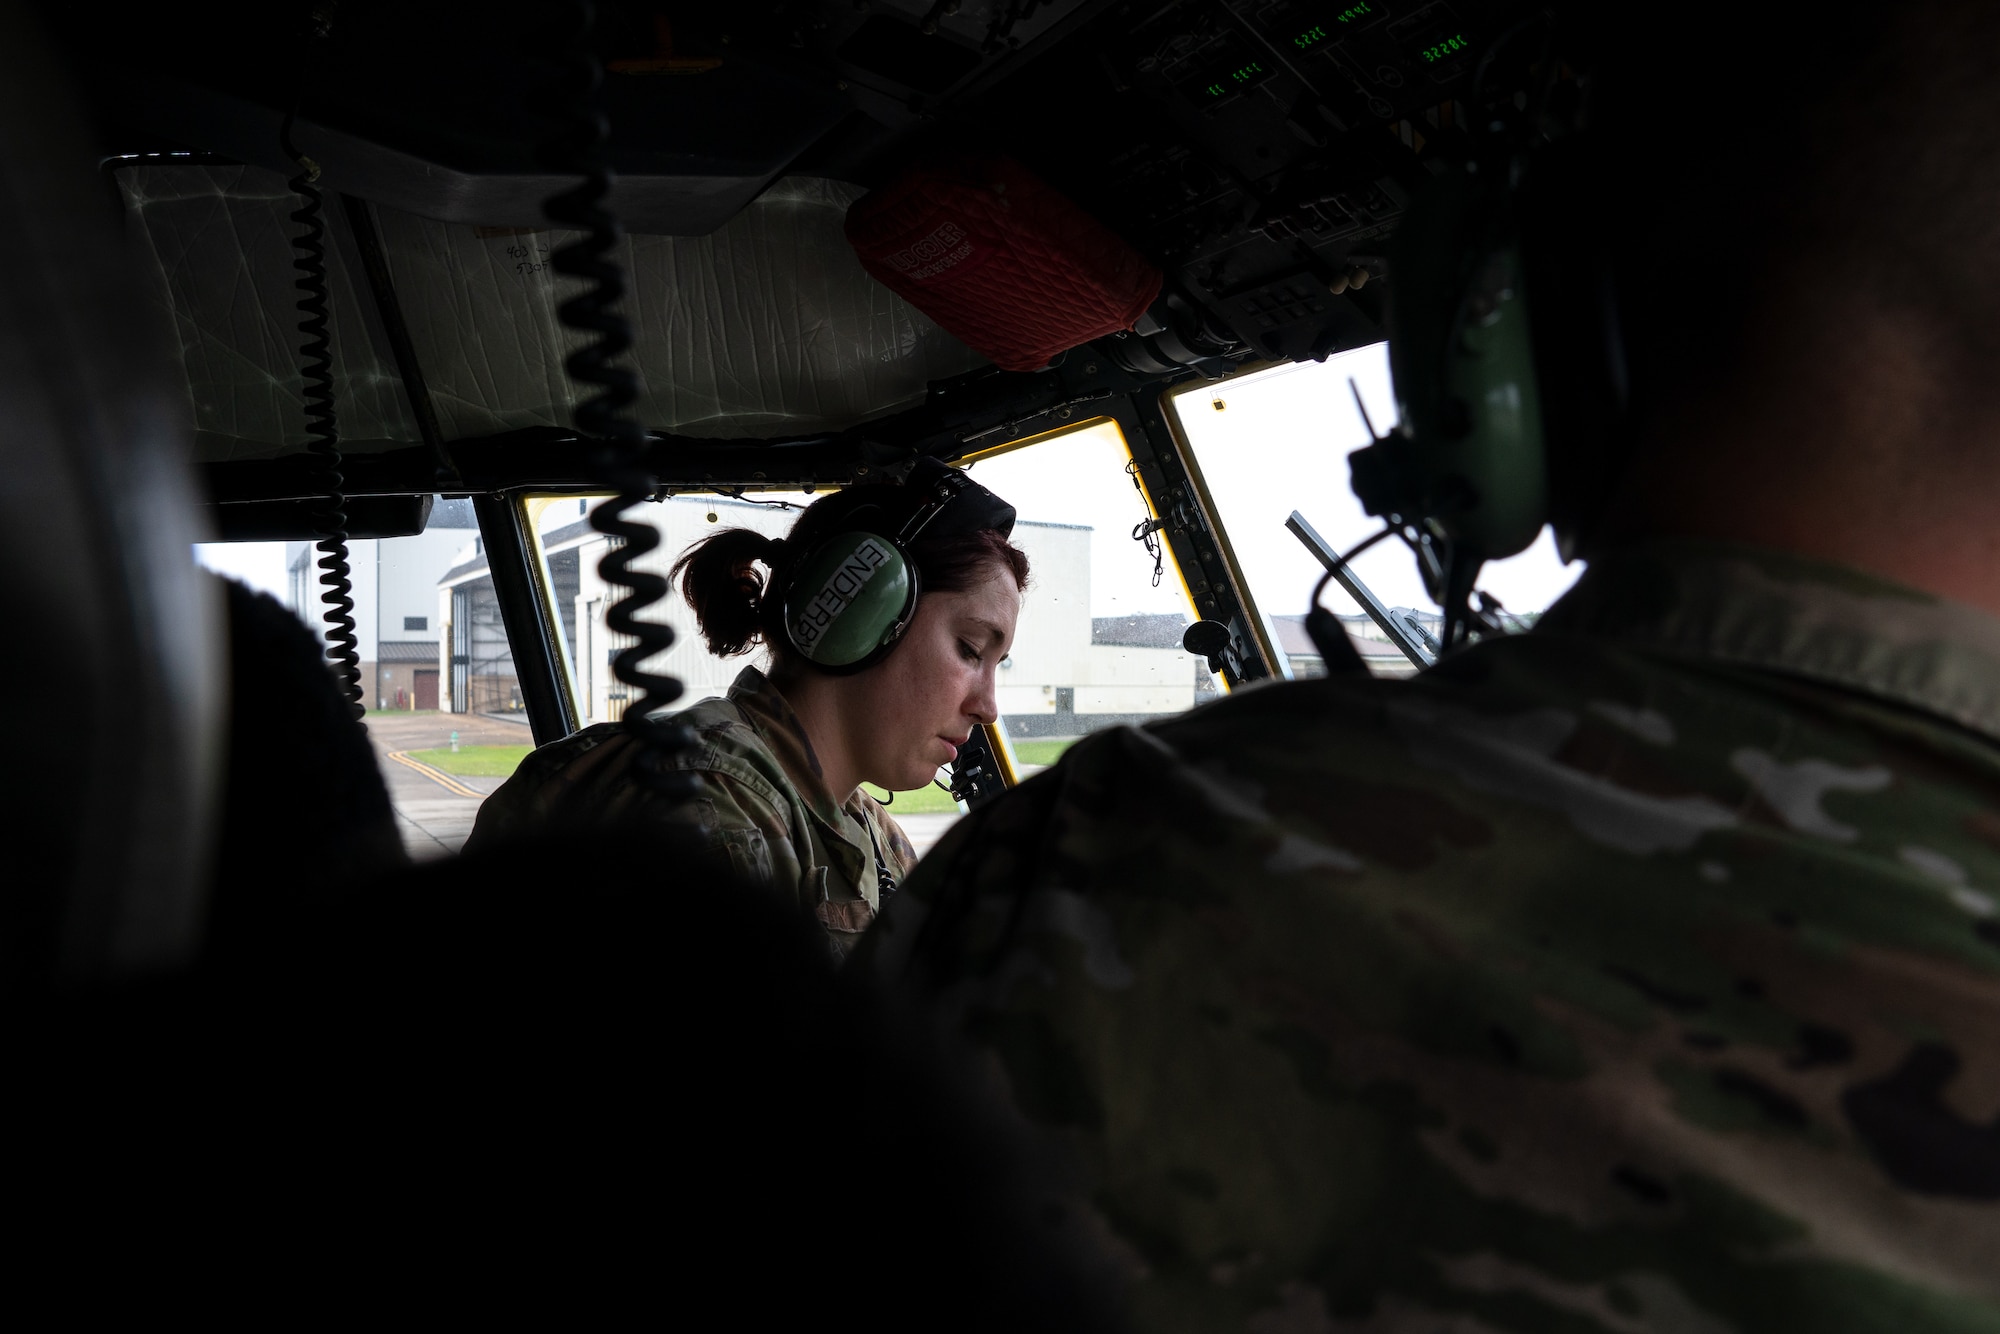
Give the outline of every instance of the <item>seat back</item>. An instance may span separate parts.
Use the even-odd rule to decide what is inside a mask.
[[[0,752],[17,768],[0,812],[0,843],[18,863],[0,896],[0,977],[7,984],[113,978],[173,967],[191,957],[199,942],[218,757],[219,617],[215,594],[191,563],[190,544],[198,538],[186,428],[162,390],[169,337],[126,261],[116,212],[96,172],[97,161],[51,49],[22,5],[0,3],[0,251],[10,258],[0,269],[0,623],[10,631],[0,652]]]

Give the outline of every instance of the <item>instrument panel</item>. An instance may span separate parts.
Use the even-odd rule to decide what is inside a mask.
[[[1474,97],[1475,76],[1521,7],[1463,0],[1186,0],[1164,4],[1118,3],[1009,87],[1009,102],[1039,108],[1030,126],[1007,132],[1010,147],[1148,253],[1197,304],[1256,358],[1315,357],[1382,338],[1384,247],[1409,200],[1431,172],[1471,156],[1469,125],[1520,89],[1490,79]]]

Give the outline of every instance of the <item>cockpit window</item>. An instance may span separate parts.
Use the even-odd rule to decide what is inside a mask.
[[[628,699],[627,687],[612,674],[611,659],[634,641],[609,629],[606,613],[617,597],[597,572],[609,540],[591,526],[589,515],[599,498],[569,495],[532,497],[526,503],[563,646],[564,664],[582,725],[621,719]],[[747,493],[743,499],[700,494],[668,497],[640,512],[662,533],[661,546],[638,562],[639,569],[665,577],[675,559],[691,544],[719,527],[742,527],[781,537],[814,495],[787,493]],[[686,689],[675,709],[725,694],[744,666],[764,666],[762,653],[724,659],[708,652],[697,630],[694,617],[676,588],[643,618],[663,621],[675,628],[676,644],[647,667],[671,673]]]
[[[1313,362],[1289,364],[1223,381],[1194,384],[1169,396],[1249,592],[1285,671],[1296,679],[1323,674],[1325,666],[1303,628],[1308,602],[1325,569],[1286,524],[1295,510],[1337,551],[1348,551],[1384,526],[1365,513],[1350,487],[1348,455],[1370,443],[1369,425],[1384,433],[1399,420],[1384,343]],[[1546,530],[1525,553],[1485,567],[1478,586],[1494,596],[1518,624],[1529,624],[1581,575],[1582,564],[1562,565]],[[1353,570],[1386,611],[1435,637],[1440,619],[1408,548],[1391,538],[1354,558]],[[1330,584],[1321,601],[1341,618],[1362,658],[1379,675],[1406,676],[1417,668],[1354,598]]]
[[[1116,422],[1105,420],[971,461],[976,479],[1014,505],[1019,515],[1013,541],[1030,556],[1031,578],[1012,652],[999,668],[999,703],[1004,731],[1023,777],[1053,762],[1074,740],[1109,725],[1149,723],[1216,696],[1222,687],[1203,661],[1181,648],[1182,635],[1197,616],[1170,550],[1147,525],[1155,516],[1133,476],[1131,454]]]
[[[506,779],[534,745],[515,664],[501,619],[486,553],[469,500],[436,500],[423,533],[393,538],[353,538],[348,543],[366,729],[377,755],[406,849],[419,860],[459,851],[485,798]],[[327,629],[313,542],[208,543],[196,549],[201,563],[283,601],[324,641]]]

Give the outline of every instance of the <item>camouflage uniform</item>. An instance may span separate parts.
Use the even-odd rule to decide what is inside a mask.
[[[958,826],[920,868],[855,961],[876,977],[926,998],[1032,1126],[1076,1218],[1126,1267],[1137,1326],[1151,1330],[2000,1330],[2000,620],[1859,575],[1760,552],[1666,543],[1599,563],[1531,634],[1479,646],[1406,683],[1340,677],[1247,690],[1173,721],[1089,737],[1057,766]]]
[[[754,667],[740,673],[726,698],[703,701],[677,716],[697,733],[697,745],[677,756],[670,767],[702,775],[701,796],[675,806],[656,797],[630,772],[637,750],[618,724],[598,724],[535,751],[483,805],[466,850],[487,846],[506,836],[556,829],[587,829],[636,818],[688,823],[746,879],[797,895],[802,908],[814,914],[839,954],[849,950],[880,907],[875,848],[892,876],[899,881],[916,861],[914,851],[900,828],[876,800],[858,791],[842,806],[827,787],[807,736],[783,695]]]

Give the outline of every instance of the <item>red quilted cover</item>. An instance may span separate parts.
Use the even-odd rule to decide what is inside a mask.
[[[1062,351],[1133,324],[1158,295],[1163,275],[1117,236],[1011,159],[987,156],[919,166],[856,202],[846,216],[845,233],[869,273],[1000,368],[1021,371],[1039,369]]]

